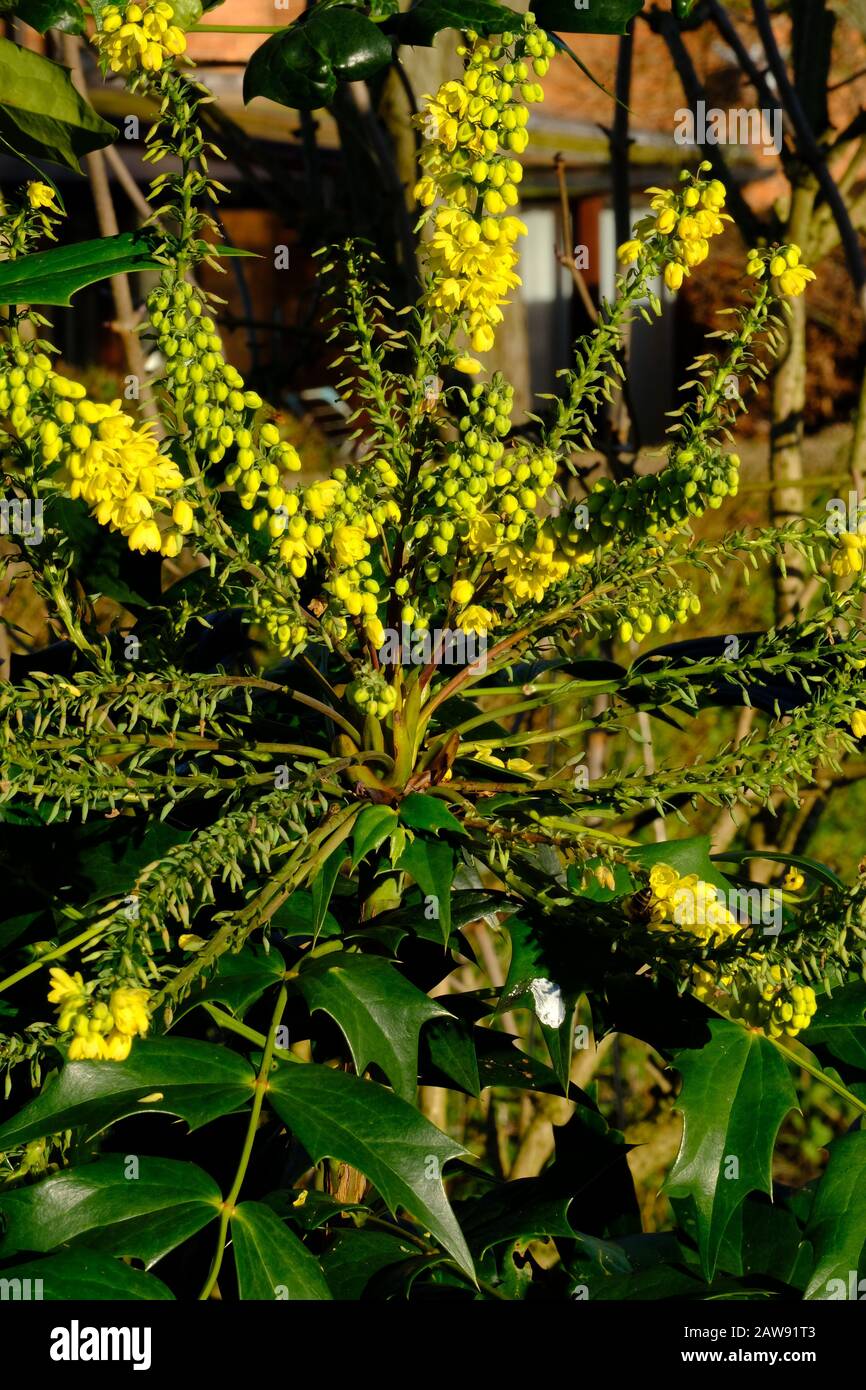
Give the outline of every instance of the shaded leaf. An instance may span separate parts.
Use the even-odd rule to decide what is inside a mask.
[[[116,129],[101,118],[76,90],[66,69],[44,57],[0,37],[0,136],[16,153],[65,165],[80,173],[79,158],[116,140]]]
[[[838,1059],[866,1071],[866,982],[856,981],[837,990],[831,995],[819,996],[817,1009],[811,1020],[805,1039],[809,1048],[822,1044]]]
[[[625,34],[629,22],[643,7],[643,0],[590,0],[582,6],[577,6],[573,0],[534,0],[533,11],[540,26],[545,29],[565,32],[599,34]]]
[[[244,1202],[235,1209],[230,1224],[240,1300],[330,1300],[331,1294],[318,1261],[306,1248],[300,1239],[289,1230],[270,1207],[258,1202]]]
[[[389,27],[402,44],[432,46],[437,34],[446,29],[460,31],[471,29],[482,35],[499,34],[515,28],[519,21],[512,10],[490,0],[418,0],[410,9],[389,23]]]
[[[47,1301],[158,1301],[173,1300],[174,1296],[164,1283],[153,1275],[132,1268],[121,1261],[94,1251],[82,1249],[62,1252],[39,1260],[7,1267],[0,1272],[0,1280],[42,1280],[41,1298]]]
[[[21,1251],[45,1252],[75,1240],[106,1254],[136,1258],[149,1267],[217,1216],[222,1194],[212,1178],[193,1163],[136,1155],[134,1175],[130,1177],[130,1158],[109,1154],[98,1161],[52,1174],[36,1184],[0,1194],[0,1225],[3,1229],[0,1257]]]
[[[417,1084],[419,1032],[424,1022],[446,1015],[446,1010],[407,981],[391,963],[381,957],[347,952],[318,957],[299,973],[296,982],[311,1011],[322,1010],[332,1017],[346,1036],[357,1072],[362,1073],[372,1062],[381,1068],[396,1091],[410,1102],[414,1099]]]
[[[135,1041],[128,1060],[110,1063],[85,1061],[67,1062],[59,1074],[49,1081],[41,1093],[0,1129],[0,1151],[52,1133],[81,1126],[92,1136],[120,1117],[154,1111],[179,1115],[193,1129],[237,1109],[253,1096],[254,1072],[247,1061],[224,1047],[178,1038]]]
[[[303,1145],[314,1163],[328,1156],[358,1168],[372,1182],[394,1215],[401,1207],[420,1220],[466,1272],[472,1274],[472,1260],[446,1197],[441,1174],[444,1163],[466,1151],[427,1121],[414,1107],[379,1085],[323,1066],[283,1064],[272,1074],[268,1096],[270,1103]]]
[[[817,1189],[804,1236],[813,1245],[815,1258],[810,1280],[804,1294],[804,1300],[832,1300],[848,1297],[850,1273],[860,1270],[866,1238],[866,1132],[860,1130],[834,1140],[829,1147],[829,1161]],[[842,1287],[831,1285],[832,1280],[842,1281]]]

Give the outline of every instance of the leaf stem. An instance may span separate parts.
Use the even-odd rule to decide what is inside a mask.
[[[275,1047],[276,1032],[281,1020],[287,1001],[287,989],[284,984],[279,991],[265,1046],[260,1069],[255,1084],[255,1093],[244,1144],[232,1188],[222,1204],[216,1249],[209,1272],[198,1301],[204,1301],[209,1298],[217,1280],[224,1255],[228,1226],[247,1171],[261,1114]]]

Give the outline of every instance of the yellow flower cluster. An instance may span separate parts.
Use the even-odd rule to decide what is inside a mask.
[[[173,23],[175,9],[163,0],[146,0],[143,4],[131,3],[122,8],[116,5],[108,5],[102,12],[100,29],[92,36],[110,71],[127,76],[143,71],[158,72],[165,62],[183,54],[187,45],[183,31]]]
[[[651,930],[670,933],[684,931],[694,936],[703,944],[718,944],[741,932],[744,924],[739,923],[720,898],[716,887],[693,874],[682,876],[670,865],[659,863],[652,867],[649,876],[651,898],[649,926]]]
[[[418,119],[427,136],[422,156],[424,173],[414,192],[423,208],[432,208],[433,234],[425,252],[431,276],[426,303],[436,316],[465,328],[472,352],[485,353],[491,349],[510,293],[520,285],[516,243],[527,227],[509,211],[517,206],[523,172],[519,157],[528,145],[529,105],[543,100],[543,88],[531,78],[545,76],[556,48],[528,14],[521,32],[490,39],[468,34],[468,44],[458,50],[464,60],[464,77],[443,83],[435,97],[426,97],[425,111]],[[458,368],[473,374],[482,368],[473,358],[462,354],[455,361]]]
[[[150,425],[137,426],[121,409],[120,400],[105,405],[82,398],[74,406],[75,420],[69,430],[70,449],[64,454],[62,478],[66,480],[69,497],[84,499],[98,522],[122,533],[131,549],[140,553],[155,552],[171,558],[180,554],[185,536],[195,526],[192,507],[183,497],[171,504],[170,495],[182,488],[184,480],[173,460],[160,453]],[[63,441],[57,425],[50,420],[39,426],[44,458],[48,461]],[[170,507],[174,526],[163,534],[156,521],[156,511]],[[78,383],[66,382],[61,403],[71,406],[68,394]]]
[[[92,999],[93,986],[86,985],[79,971],[72,975],[57,966],[50,970],[51,988],[47,999],[57,1007],[59,1032],[73,1032],[68,1052],[69,1060],[101,1060],[124,1061],[129,1054],[134,1036],[145,1036],[149,1028],[148,995],[146,989],[123,987],[113,990],[108,1004]]]
[[[132,550],[175,556],[182,550],[184,536],[194,528],[192,506],[177,494],[185,481],[173,461],[160,452],[150,425],[138,425],[121,408],[120,399],[106,405],[88,400],[85,386],[55,371],[47,354],[16,336],[0,365],[0,409],[11,437],[26,442],[46,471],[52,470],[51,482],[62,487],[68,496],[85,500],[99,523],[122,532]],[[171,509],[173,526],[161,533],[155,515]]]
[[[796,298],[803,294],[808,283],[816,278],[815,272],[801,263],[802,251],[795,243],[765,249],[752,248],[748,254],[747,273],[761,279],[767,272],[776,278],[783,293]]]
[[[692,977],[693,993],[700,999],[710,1002],[721,1011],[754,1027],[759,1028],[771,1038],[794,1037],[808,1026],[817,1008],[816,995],[811,987],[794,983],[790,974],[779,965],[766,966],[761,955],[757,953],[748,961],[740,961],[725,973],[694,966]]]
[[[664,280],[669,290],[677,291],[693,268],[703,263],[709,254],[709,240],[723,232],[725,223],[733,220],[723,210],[726,199],[726,187],[718,180],[705,181],[699,176],[712,166],[705,160],[699,167],[697,179],[683,171],[681,189],[649,188],[646,193],[651,196],[650,206],[656,215],[641,220],[635,228],[638,236],[618,247],[618,257],[625,266],[638,260],[648,245],[652,251],[662,250],[665,257]]]

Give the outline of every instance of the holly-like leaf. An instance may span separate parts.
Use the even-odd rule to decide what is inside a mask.
[[[132,1268],[120,1260],[89,1250],[80,1249],[62,1252],[39,1260],[4,1268],[0,1276],[5,1281],[30,1281],[30,1297],[51,1301],[160,1301],[173,1300],[174,1296],[163,1282],[151,1274]]]
[[[373,1277],[388,1267],[400,1264],[418,1254],[417,1247],[396,1235],[369,1229],[354,1230],[350,1227],[338,1231],[322,1258],[322,1266],[335,1297],[342,1301],[358,1301]]]
[[[447,844],[418,835],[404,851],[396,866],[410,875],[427,899],[436,899],[443,941],[447,945],[451,932],[450,892],[454,874],[454,858],[452,850]]]
[[[731,887],[729,882],[714,865],[710,857],[710,837],[704,835],[642,846],[629,852],[629,857],[646,869],[660,863],[670,865],[683,877],[694,874],[700,879],[714,885],[727,896]]]
[[[463,1155],[466,1150],[436,1128],[411,1105],[380,1085],[317,1064],[283,1064],[271,1075],[268,1100],[316,1163],[328,1156],[356,1168],[370,1180],[395,1216],[402,1207],[423,1224],[466,1272],[474,1277],[471,1255],[445,1195],[441,1169],[448,1160]]]
[[[432,46],[438,33],[447,29],[462,31],[469,28],[482,35],[499,34],[518,27],[522,19],[511,10],[491,0],[418,0],[412,7],[389,23],[388,27],[396,36],[400,43],[419,46]]]
[[[337,79],[330,62],[317,52],[302,28],[295,24],[270,37],[252,55],[245,70],[243,84],[243,99],[247,104],[256,97],[264,97],[297,110],[312,110],[329,105],[336,93]]]
[[[255,1074],[246,1060],[225,1048],[201,1042],[175,1038],[136,1041],[126,1062],[77,1061],[66,1064],[58,1075],[48,1082],[43,1092],[0,1128],[0,1151],[52,1133],[81,1126],[89,1137],[98,1133],[110,1123],[125,1116],[155,1111],[179,1115],[194,1129],[219,1116],[233,1112],[252,1097]]]
[[[467,1021],[448,1015],[430,1021],[421,1034],[421,1058],[420,1069],[424,1084],[456,1087],[465,1093],[478,1097],[482,1091],[473,1030]]]
[[[72,295],[84,287],[111,276],[159,268],[159,262],[154,259],[152,239],[145,233],[137,231],[77,243],[31,254],[0,264],[0,304],[70,305]]]
[[[805,1300],[834,1300],[848,1297],[851,1271],[857,1272],[862,1265],[864,1243],[866,1239],[866,1132],[860,1130],[836,1139],[829,1146],[829,1161],[816,1192],[804,1236],[812,1245],[815,1257],[814,1266],[804,1296]]]
[[[15,152],[27,158],[45,159],[81,172],[79,160],[83,155],[112,143],[116,138],[116,129],[99,116],[74,87],[67,69],[36,53],[0,37],[0,139]]]
[[[629,23],[643,7],[643,0],[587,0],[581,5],[577,5],[574,0],[536,0],[532,7],[538,23],[544,29],[569,33],[612,34],[624,34]]]
[[[354,825],[352,835],[353,850],[352,867],[356,867],[370,852],[377,848],[394,829],[397,823],[397,812],[386,806],[369,806],[362,810]]]
[[[462,825],[440,798],[420,793],[410,793],[402,802],[399,809],[400,820],[414,830],[429,831],[435,835],[440,830],[445,830],[460,834],[466,833]]]
[[[574,1240],[575,1233],[568,1220],[567,1212],[572,1199],[567,1195],[552,1195],[547,1191],[543,1179],[527,1178],[504,1183],[461,1207],[462,1226],[470,1247],[481,1257],[496,1244],[516,1242],[525,1244],[532,1240],[558,1236]]]
[[[248,102],[259,95],[294,109],[315,109],[331,104],[339,81],[362,80],[375,74],[392,60],[392,46],[382,27],[353,10],[338,6],[312,11],[270,38],[252,55],[244,76],[244,101]]]
[[[217,1001],[226,1005],[237,1017],[242,1018],[248,1008],[269,988],[283,978],[285,973],[285,962],[279,952],[272,947],[269,952],[248,943],[241,952],[234,955],[226,954],[220,958],[217,971],[204,991],[195,994],[188,998],[178,1016],[207,1001]]]
[[[311,13],[302,21],[307,37],[315,48],[330,64],[338,79],[342,81],[363,80],[373,76],[391,61],[393,50],[390,42],[382,27],[349,7],[336,6]]]
[[[270,1207],[258,1202],[245,1202],[236,1208],[230,1222],[240,1300],[330,1300],[331,1294],[319,1264],[297,1236],[289,1230]]]
[[[147,1268],[218,1216],[221,1193],[215,1181],[193,1163],[143,1156],[107,1155],[98,1161],[58,1172],[33,1185],[0,1194],[0,1226],[3,1230],[0,1257],[5,1258],[20,1251],[41,1253],[74,1242],[110,1255],[141,1259]]]
[[[772,1157],[779,1126],[791,1109],[797,1109],[797,1098],[786,1063],[769,1039],[724,1019],[710,1023],[711,1042],[699,1050],[678,1052],[674,1062],[684,1082],[676,1105],[683,1117],[683,1132],[679,1152],[664,1189],[672,1197],[692,1197],[696,1208],[698,1241],[703,1274],[709,1282],[713,1277],[724,1232],[732,1215],[752,1191],[772,1192]]]
[[[805,1040],[810,1048],[822,1044],[838,1059],[866,1071],[866,983],[857,981],[834,991],[832,996],[824,995],[819,998],[817,1011],[812,1018]]]
[[[297,984],[311,1011],[322,1010],[332,1017],[346,1036],[357,1072],[362,1073],[372,1062],[380,1067],[398,1094],[412,1102],[417,1084],[419,1032],[425,1021],[447,1016],[446,1010],[407,981],[390,962],[381,957],[342,951],[317,958],[298,974]]]
[[[85,15],[79,0],[14,0],[10,7],[2,6],[4,12],[12,14],[42,34],[53,28],[76,34],[84,33],[85,26]]]

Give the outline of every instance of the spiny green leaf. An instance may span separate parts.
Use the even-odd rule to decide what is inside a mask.
[[[695,1201],[701,1262],[705,1278],[712,1279],[722,1238],[731,1215],[753,1190],[772,1192],[772,1156],[779,1127],[790,1110],[797,1108],[797,1097],[786,1063],[769,1039],[724,1019],[710,1022],[711,1041],[700,1050],[679,1052],[674,1060],[684,1082],[676,1106],[683,1116],[683,1133],[679,1153],[664,1189],[671,1197],[692,1197]]]
[[[437,899],[439,919],[444,943],[448,943],[451,928],[450,907],[450,892],[454,874],[454,857],[449,845],[419,835],[404,851],[396,866],[411,875],[425,897]]]
[[[52,1133],[81,1126],[89,1137],[98,1133],[111,1122],[125,1116],[155,1111],[179,1115],[194,1129],[219,1116],[240,1108],[253,1094],[254,1071],[240,1055],[219,1046],[177,1038],[136,1041],[126,1062],[84,1061],[68,1062],[57,1076],[48,1082],[43,1092],[0,1128],[0,1151]]]
[[[866,1132],[857,1130],[835,1140],[829,1145],[829,1161],[817,1189],[804,1236],[812,1244],[815,1254],[814,1268],[804,1295],[805,1300],[824,1300],[848,1298],[850,1271],[858,1272],[862,1264],[864,1243],[866,1239]],[[833,1286],[830,1281],[841,1281]]]
[[[36,53],[0,37],[0,137],[16,152],[28,158],[44,159],[67,166],[80,174],[79,158],[116,140],[116,130],[93,110],[73,86],[68,70]]]
[[[379,846],[397,825],[397,812],[388,806],[369,806],[362,810],[353,828],[352,837],[353,848],[352,867],[356,867],[366,855]]]
[[[439,830],[446,830],[460,834],[466,833],[462,825],[440,798],[420,793],[410,793],[399,806],[399,819],[414,830],[429,831],[434,834]]]
[[[417,1085],[419,1031],[426,1021],[448,1015],[445,1010],[406,980],[392,964],[381,957],[343,951],[318,958],[300,972],[296,982],[311,1011],[322,1010],[332,1017],[347,1037],[357,1072],[362,1073],[372,1062],[381,1068],[399,1095],[413,1101]]]
[[[74,1241],[113,1255],[140,1259],[149,1267],[217,1216],[222,1194],[213,1179],[193,1163],[143,1156],[107,1155],[99,1160],[50,1175],[34,1185],[0,1194],[0,1227],[5,1223],[0,1251],[2,1259],[20,1251],[45,1252]]]
[[[380,1085],[322,1066],[281,1064],[270,1078],[269,1101],[316,1163],[328,1156],[353,1166],[367,1176],[395,1216],[402,1207],[425,1226],[466,1272],[473,1275],[472,1261],[464,1239],[446,1197],[442,1179],[442,1165],[467,1151],[433,1126],[414,1107]]]
[[[115,275],[159,268],[159,262],[154,259],[152,238],[142,232],[125,232],[117,235],[54,248],[0,264],[0,304],[70,305],[72,295],[86,286]]]
[[[230,1222],[240,1300],[330,1300],[331,1294],[319,1264],[300,1239],[289,1230],[271,1208],[259,1202],[245,1202],[236,1208]]]
[[[175,1297],[163,1282],[151,1274],[134,1269],[121,1261],[91,1250],[79,1249],[61,1252],[36,1261],[6,1267],[0,1274],[0,1279],[26,1281],[41,1281],[40,1297],[46,1301],[171,1301]]]

